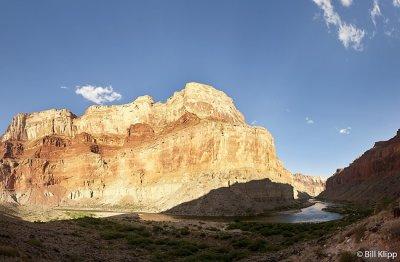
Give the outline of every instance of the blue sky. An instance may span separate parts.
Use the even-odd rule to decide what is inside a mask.
[[[130,102],[140,95],[149,94],[156,100],[164,100],[187,82],[194,81],[210,84],[230,95],[248,122],[266,127],[274,136],[279,157],[290,171],[318,175],[329,176],[338,168],[349,164],[376,141],[391,138],[400,126],[399,106],[400,102],[400,0],[351,0],[231,1],[173,1],[8,1],[0,0],[0,131],[4,132],[13,115],[19,112],[30,112],[53,108],[67,108],[79,115],[91,104],[83,95],[95,102],[104,102],[101,98],[108,98],[108,104]]]

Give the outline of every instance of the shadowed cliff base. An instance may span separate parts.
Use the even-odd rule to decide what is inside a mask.
[[[334,201],[346,201],[366,204],[371,203],[379,202],[383,199],[400,199],[400,171],[397,175],[383,176],[379,176],[362,181],[355,181],[339,184],[337,184],[333,187],[329,187],[318,196],[318,198],[331,200]]]
[[[227,187],[223,187],[212,190],[207,194],[197,199],[180,204],[164,212],[168,214],[181,215],[208,216],[241,216],[261,214],[274,209],[292,205],[296,203],[293,197],[293,188],[290,184],[276,183],[268,179],[256,180],[244,183],[236,183]]]

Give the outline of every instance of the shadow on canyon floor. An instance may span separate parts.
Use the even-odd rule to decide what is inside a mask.
[[[18,219],[0,213],[0,259],[19,261],[19,260],[64,261],[232,261],[241,260],[258,261],[253,258],[263,261],[280,261],[304,250],[309,246],[329,240],[331,235],[363,217],[360,216],[348,216],[342,220],[321,223],[289,224],[249,222],[237,221],[227,223],[196,220],[184,220],[176,222],[166,221],[143,221],[135,213],[119,215],[106,218],[93,218],[90,213],[80,212],[73,213],[70,220],[58,220],[46,222],[29,222]]]
[[[184,215],[207,216],[243,216],[261,214],[278,208],[283,209],[291,207],[298,202],[293,199],[293,188],[290,184],[277,183],[265,178],[261,180],[254,180],[243,183],[235,183],[227,187],[223,187],[213,190],[201,197],[178,205],[164,212],[165,214]]]
[[[309,249],[314,248],[312,260],[328,261],[334,256],[339,257],[337,250],[325,251],[325,245],[337,245],[331,241],[333,237],[347,241],[350,236],[356,241],[364,232],[373,232],[374,226],[370,230],[364,226],[354,225],[363,221],[370,213],[353,208],[349,209],[342,206],[345,216],[341,220],[318,223],[308,223],[294,224],[236,221],[222,222],[199,220],[155,221],[145,221],[136,213],[121,214],[105,218],[96,218],[88,211],[68,211],[52,210],[56,212],[64,212],[70,219],[59,220],[30,222],[20,219],[17,211],[12,208],[0,208],[0,260],[18,261],[22,260],[61,261],[235,261],[239,260],[252,261],[280,261],[300,254],[309,255]],[[179,212],[198,209],[202,212],[211,212],[208,206],[212,201],[214,207],[222,208],[217,210],[225,212],[230,211],[244,203],[250,203],[257,207],[254,211],[265,211],[266,206],[263,202],[271,201],[274,197],[292,199],[292,186],[272,182],[267,179],[245,183],[235,184],[229,187],[217,189],[200,198],[173,208]],[[222,205],[226,202],[230,203],[224,210]],[[276,204],[281,204],[277,199]]]

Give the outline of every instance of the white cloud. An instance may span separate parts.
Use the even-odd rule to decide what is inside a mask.
[[[116,100],[118,100],[122,98],[121,94],[115,92],[111,86],[107,87],[99,87],[88,85],[84,85],[86,86],[77,86],[77,88],[75,92],[76,94],[81,95],[86,99],[97,104],[102,104],[108,102],[112,102]]]
[[[339,132],[340,134],[349,135],[351,130],[351,127],[347,127],[347,128],[340,129]]]
[[[393,0],[393,5],[396,7],[400,7],[400,0]]]
[[[354,1],[350,0],[341,0],[342,5],[346,7],[349,7],[352,3]]]
[[[257,124],[257,120],[255,120],[251,122],[251,125],[256,125]]]
[[[311,118],[307,117],[305,119],[307,124],[314,124],[314,122]]]
[[[385,31],[384,34],[389,37],[392,37],[395,30],[394,29],[393,27],[392,29],[388,30]]]
[[[390,20],[389,18],[385,18],[384,21],[385,24],[387,24],[391,21]]]
[[[382,15],[379,5],[378,0],[374,0],[373,5],[373,6],[370,12],[371,18],[373,22],[373,23],[376,27],[376,18],[380,16],[382,16]]]
[[[334,9],[331,0],[313,0],[318,7],[323,10],[324,15],[324,19],[328,27],[331,25],[335,26],[338,30],[338,38],[346,48],[350,47],[358,51],[362,51],[363,47],[362,45],[362,41],[365,35],[365,31],[356,27],[355,25],[345,23]]]
[[[341,19],[339,15],[335,12],[331,2],[331,0],[313,0],[315,4],[317,4],[323,11],[325,21],[328,27],[330,24],[335,25],[340,25],[341,23]]]
[[[64,86],[59,87],[62,89],[68,89],[68,87]]]
[[[360,52],[363,48],[362,43],[363,37],[364,39],[365,34],[364,30],[359,29],[354,26],[352,24],[348,24],[344,23],[339,27],[339,31],[338,35],[339,39],[345,47],[346,48],[351,47],[356,50]]]

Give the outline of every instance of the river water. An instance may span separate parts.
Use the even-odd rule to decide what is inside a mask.
[[[181,216],[177,216],[165,214],[161,214],[139,213],[139,217],[144,220],[159,221],[166,221],[175,222],[185,220],[209,221],[218,222],[231,222],[238,219],[242,221],[267,222],[270,223],[314,223],[330,221],[340,219],[344,216],[343,215],[336,213],[323,210],[325,208],[334,204],[325,202],[310,200],[313,205],[302,209],[275,212],[265,215],[256,216],[250,217],[199,217]]]
[[[278,212],[276,212],[270,215],[254,217],[255,218],[245,219],[247,221],[255,221],[277,223],[314,223],[323,222],[341,219],[343,215],[336,213],[322,210],[327,207],[333,205],[325,202],[317,201],[312,201],[315,203],[311,206],[307,207],[300,210],[293,210]]]
[[[167,221],[171,222],[190,221],[224,222],[232,222],[236,220],[274,223],[314,223],[323,222],[341,219],[343,215],[336,213],[323,210],[325,208],[334,204],[320,201],[310,200],[312,204],[311,206],[304,208],[295,210],[291,210],[276,212],[272,212],[268,214],[250,217],[203,217],[183,216],[179,216],[157,213],[134,213],[141,219],[147,221]],[[58,209],[60,210],[76,212],[84,211],[92,214],[97,217],[106,217],[124,215],[132,215],[132,212],[120,212],[101,210],[85,209],[81,210],[75,209]]]

